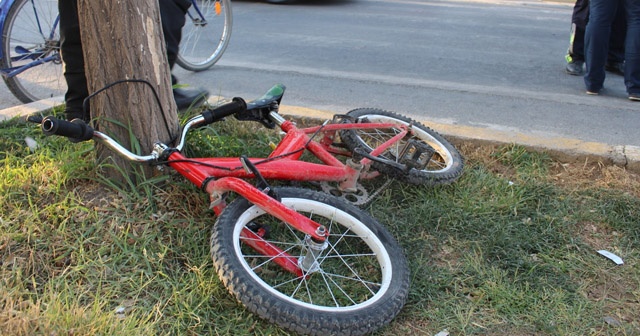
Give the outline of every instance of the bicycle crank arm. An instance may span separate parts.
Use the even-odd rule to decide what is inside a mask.
[[[372,161],[378,162],[395,167],[396,168],[403,171],[408,170],[411,168],[409,167],[400,163],[375,156],[371,155],[365,151],[365,150],[360,147],[354,149],[354,154],[356,154],[357,156],[354,155],[354,159],[358,161],[360,161],[362,156]]]

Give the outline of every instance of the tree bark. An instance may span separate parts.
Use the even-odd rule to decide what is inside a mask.
[[[172,94],[170,72],[166,56],[166,45],[163,37],[157,0],[78,0],[78,11],[89,92],[95,92],[113,83],[123,80],[147,80],[159,94],[160,106],[151,89],[143,83],[126,83],[118,84],[95,96],[91,101],[91,113],[95,128],[111,136],[132,152],[142,155],[148,155],[156,142],[170,143],[178,134],[177,109]],[[115,167],[107,168],[105,174],[110,178],[124,182],[129,178],[135,183],[154,174],[153,167],[144,165],[142,177],[136,173],[138,164],[132,164],[101,144],[96,144],[97,161],[111,160]]]

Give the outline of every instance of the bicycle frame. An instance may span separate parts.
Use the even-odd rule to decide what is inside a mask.
[[[372,160],[364,157],[358,164],[349,159],[345,165],[333,155],[351,156],[351,153],[332,146],[332,139],[337,131],[348,129],[374,129],[394,127],[403,129],[398,134],[372,151],[371,155],[378,155],[404,137],[409,132],[407,128],[393,124],[373,123],[362,124],[352,123],[331,124],[299,129],[292,122],[283,120],[279,127],[287,133],[279,144],[267,158],[248,158],[258,169],[260,174],[266,179],[296,181],[326,181],[339,182],[343,190],[353,190],[359,178],[374,178],[378,172],[366,173],[366,168]],[[321,234],[318,224],[279,203],[244,180],[256,176],[251,172],[246,170],[238,158],[187,158],[177,151],[168,156],[167,165],[211,195],[212,208],[218,216],[226,205],[224,201],[225,193],[232,191],[244,197],[249,201],[304,233],[321,242],[325,236]],[[242,234],[247,238],[246,243],[260,253],[269,256],[284,269],[299,276],[304,276],[297,263],[297,259],[267,241],[246,227]],[[311,153],[323,163],[299,161],[305,151]],[[322,134],[320,141],[313,140],[312,135]],[[272,118],[279,118],[278,113],[271,112]]]
[[[356,124],[350,123],[332,124],[299,129],[290,121],[285,121],[280,128],[287,133],[271,154],[266,158],[250,158],[249,160],[256,165],[264,178],[275,180],[302,181],[316,181],[339,182],[344,190],[352,190],[359,178],[373,178],[379,174],[375,172],[369,173],[362,167],[368,167],[371,160],[365,157],[358,163],[348,160],[346,165],[339,160],[333,155],[352,156],[349,152],[330,146],[334,133],[340,130],[351,129],[374,129],[394,127],[404,129],[395,136],[374,150],[371,155],[378,155],[404,137],[408,131],[406,127],[395,125],[378,123]],[[228,176],[240,178],[254,178],[253,173],[247,172],[237,158],[183,158],[178,159],[197,162],[197,164],[177,162],[169,164],[196,185],[200,185],[205,178],[211,176]],[[306,150],[323,163],[314,163],[298,160]],[[320,132],[324,135],[319,142],[314,140],[309,136]]]
[[[394,127],[402,130],[396,135],[373,150],[370,155],[377,155],[401,140],[408,133],[408,128],[400,125],[383,123],[337,123],[298,129],[293,122],[284,120],[275,112],[270,112],[270,116],[286,134],[277,146],[267,158],[248,158],[255,166],[263,178],[274,180],[301,181],[327,181],[338,182],[343,190],[355,190],[355,185],[360,178],[372,178],[378,176],[378,172],[367,172],[371,160],[365,157],[358,162],[348,159],[346,164],[337,159],[334,155],[350,157],[351,153],[332,145],[335,133],[341,130],[352,129],[377,129]],[[255,205],[319,242],[323,242],[328,233],[315,222],[280,203],[266,193],[249,184],[245,179],[256,178],[255,174],[245,169],[239,158],[187,158],[178,150],[183,146],[182,142],[175,149],[162,148],[158,151],[170,153],[166,161],[167,165],[209,194],[211,198],[211,207],[216,214],[220,215],[225,206],[225,195],[229,192],[237,193]],[[258,252],[271,258],[285,270],[302,277],[303,272],[297,263],[297,259],[245,227],[242,232],[243,237],[250,238],[244,241]],[[299,160],[304,152],[310,152],[323,163],[315,163]],[[134,157],[129,158],[135,161],[149,161],[148,157]],[[112,141],[101,139],[107,144],[121,152]],[[318,142],[313,137],[322,134]],[[185,126],[184,135],[189,130]],[[103,136],[96,132],[99,139]]]

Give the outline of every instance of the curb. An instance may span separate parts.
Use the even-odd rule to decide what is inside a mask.
[[[412,118],[435,130],[454,144],[469,144],[475,146],[498,146],[512,144],[521,145],[530,150],[548,153],[552,158],[565,163],[573,163],[600,162],[607,165],[614,165],[622,167],[629,171],[640,173],[640,147],[627,145],[614,146],[602,143],[590,142],[569,138],[555,137],[544,134],[530,134],[514,131],[509,131],[458,125],[437,123],[424,118]],[[317,110],[301,107],[281,105],[281,112],[306,122],[313,122],[317,123],[332,118],[335,112]]]
[[[600,162],[607,165],[616,165],[636,173],[640,173],[640,146],[620,145],[614,146],[602,143],[584,141],[570,138],[554,137],[542,134],[530,134],[514,131],[509,131],[458,125],[437,123],[423,118],[413,118],[436,131],[455,144],[470,144],[474,146],[496,146],[512,144],[517,144],[531,150],[548,153],[551,157],[561,162],[569,163],[582,162]],[[6,109],[0,111],[0,122],[17,117],[23,117],[33,114],[46,112],[63,103],[63,96],[39,101]],[[280,109],[283,114],[288,115],[304,123],[317,123],[332,119],[334,112],[287,105],[281,105]],[[213,98],[219,100],[219,96]]]
[[[60,105],[64,103],[64,98],[61,96],[55,97],[38,101],[1,110],[0,111],[0,122],[8,120],[13,118],[18,117],[28,116],[32,114],[43,113],[47,112],[51,110],[55,107]]]

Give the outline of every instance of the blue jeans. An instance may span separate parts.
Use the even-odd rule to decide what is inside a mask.
[[[585,34],[585,49],[586,73],[584,79],[587,91],[597,92],[602,89],[605,78],[605,64],[609,47],[609,37],[613,20],[619,6],[624,6],[627,20],[627,32],[625,42],[625,83],[628,93],[640,93],[640,1],[636,0],[590,0],[590,15]]]

